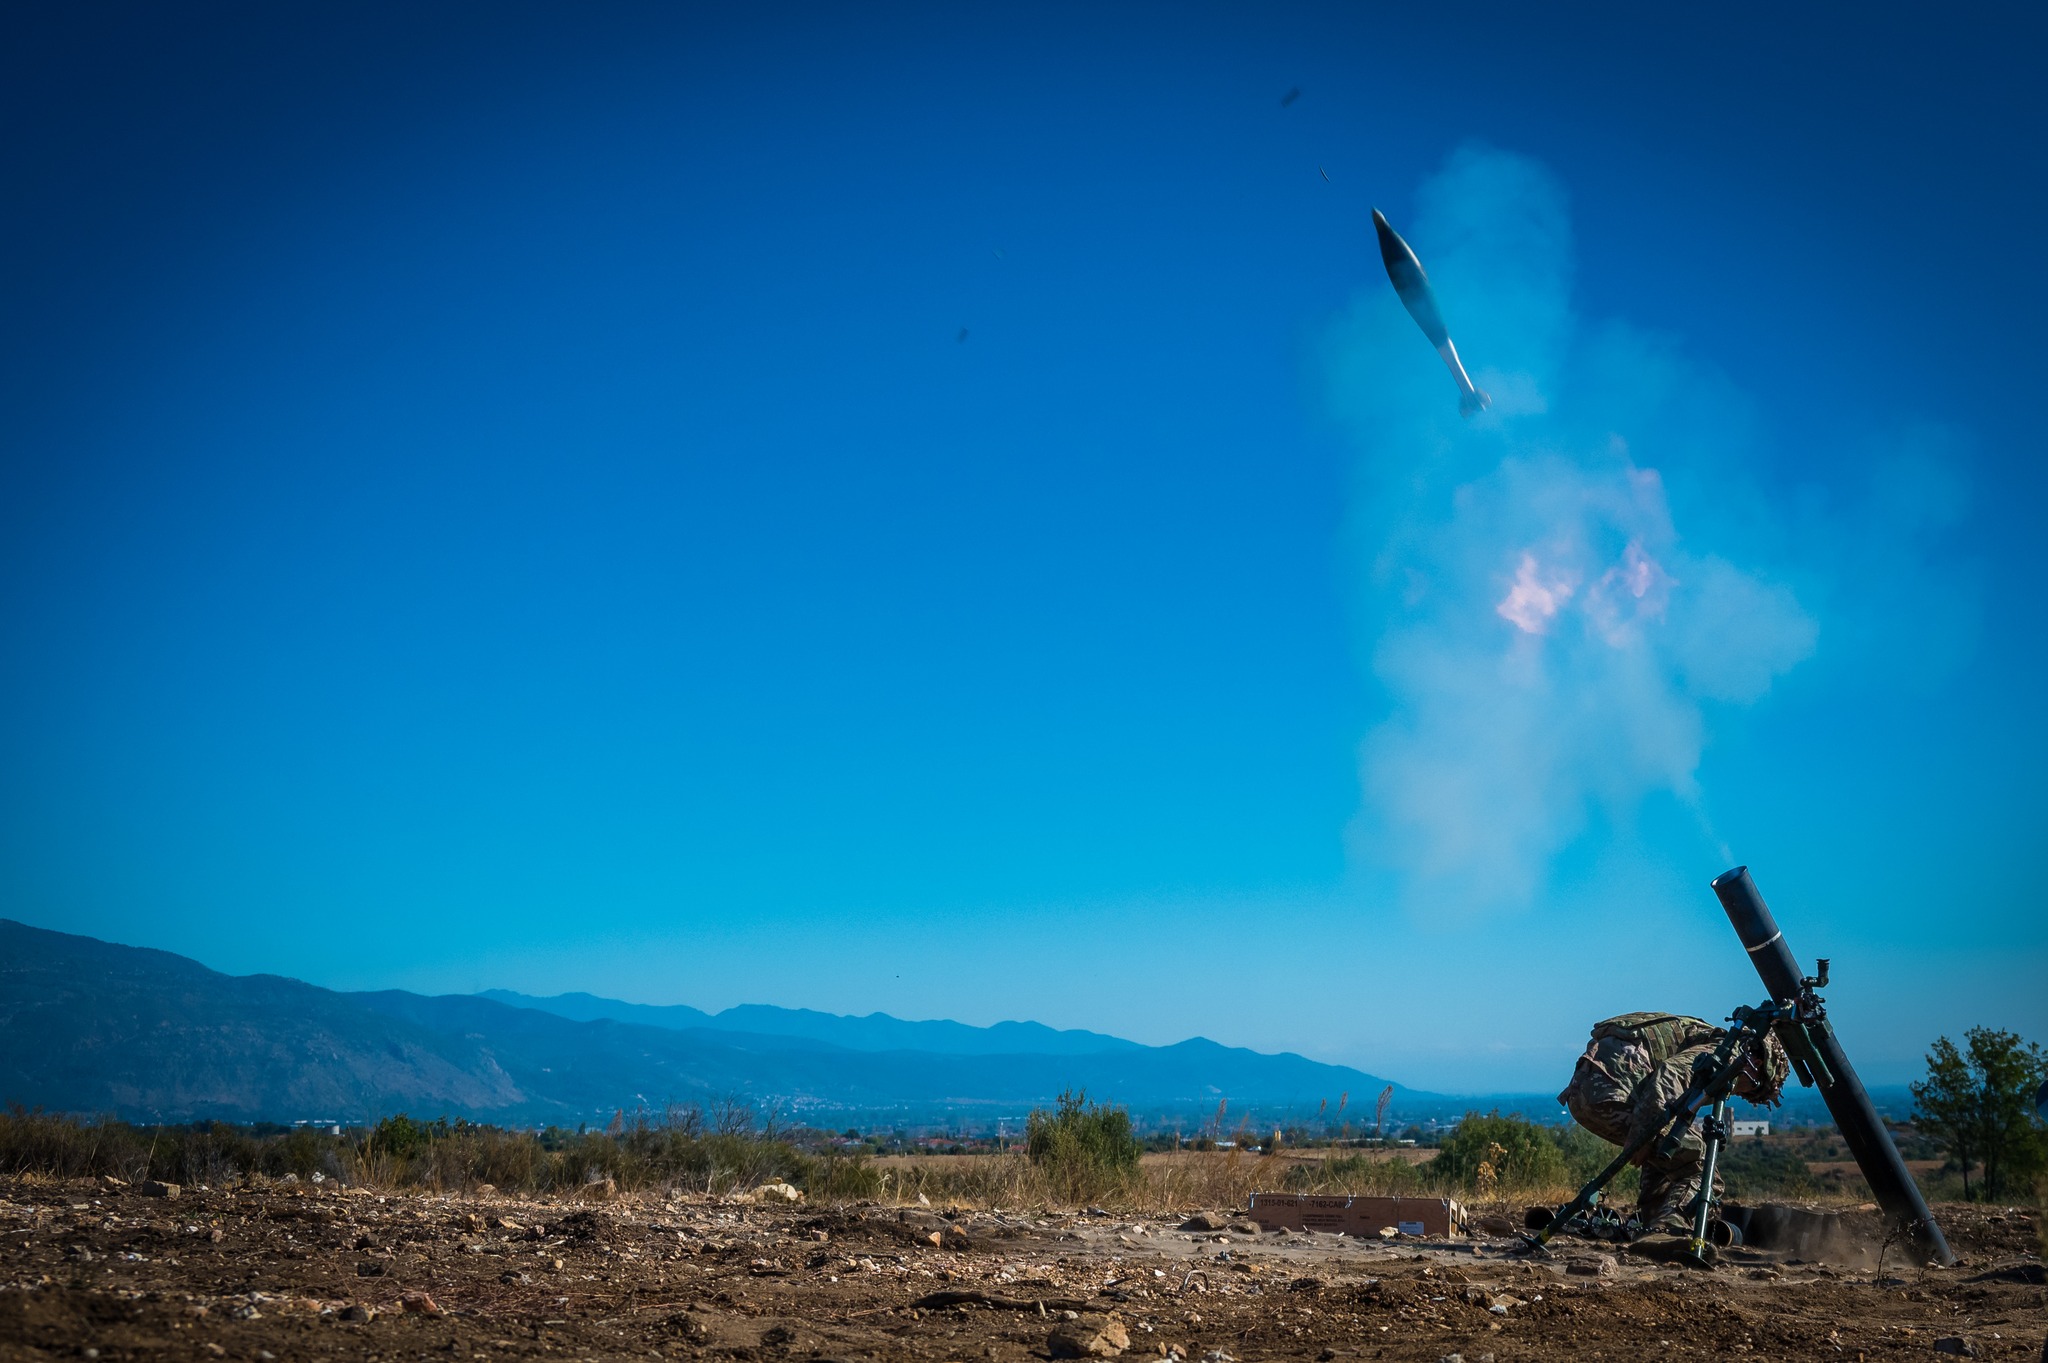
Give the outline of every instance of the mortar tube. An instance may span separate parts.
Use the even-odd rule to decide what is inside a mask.
[[[1931,1260],[1946,1268],[1956,1260],[1832,1028],[1824,1016],[1793,1023],[1803,1029],[1829,1073],[1818,1077],[1821,1096],[1880,1206]],[[1803,973],[1745,867],[1736,867],[1712,881],[1713,889],[1774,1001],[1799,1001],[1803,995]]]

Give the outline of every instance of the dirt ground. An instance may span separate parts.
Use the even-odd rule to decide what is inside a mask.
[[[2033,1212],[1948,1206],[1939,1213],[1964,1265],[1945,1271],[1887,1262],[1883,1271],[1744,1252],[1710,1273],[1625,1255],[1603,1265],[1600,1247],[1559,1242],[1555,1260],[1536,1264],[1510,1254],[1511,1240],[1364,1242],[1334,1236],[1181,1230],[1181,1217],[757,1205],[708,1199],[624,1198],[600,1204],[377,1193],[303,1184],[185,1191],[175,1201],[97,1185],[0,1182],[0,1359],[180,1360],[435,1359],[1023,1360],[1088,1349],[1216,1362],[1273,1358],[1426,1360],[1879,1359],[1949,1357],[1936,1343],[1957,1337],[1980,1359],[2040,1360],[2048,1310]]]

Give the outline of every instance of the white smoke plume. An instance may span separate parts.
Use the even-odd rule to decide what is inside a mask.
[[[1332,396],[1338,415],[1364,446],[1354,529],[1371,569],[1362,628],[1374,640],[1369,662],[1390,704],[1362,748],[1363,809],[1354,834],[1362,858],[1398,873],[1411,904],[1468,910],[1519,905],[1540,894],[1553,861],[1600,811],[1619,819],[1660,791],[1699,809],[1696,775],[1715,707],[1752,705],[1817,648],[1818,624],[1785,579],[1746,545],[1716,543],[1717,523],[1677,525],[1663,467],[1738,469],[1753,425],[1739,394],[1660,337],[1576,317],[1571,308],[1571,243],[1563,192],[1538,164],[1496,150],[1465,149],[1424,190],[1406,234],[1432,275],[1453,333],[1495,407],[1463,423],[1449,381],[1388,288],[1370,289],[1333,334]]]

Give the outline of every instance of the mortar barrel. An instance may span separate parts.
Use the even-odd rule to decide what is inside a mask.
[[[1803,972],[1784,940],[1783,935],[1745,867],[1737,867],[1712,881],[1712,887],[1774,1001],[1789,1001],[1798,998]]]
[[[1880,1206],[1928,1258],[1946,1267],[1954,1262],[1953,1254],[1830,1024],[1824,1016],[1794,1024],[1800,1026],[1830,1072],[1827,1080],[1819,1084],[1821,1096]],[[1714,879],[1712,886],[1773,1000],[1788,1001],[1800,998],[1802,971],[1745,867],[1737,867]]]

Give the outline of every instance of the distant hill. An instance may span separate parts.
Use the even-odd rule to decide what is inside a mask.
[[[740,1005],[713,1015],[686,1005],[655,1006],[626,1003],[579,992],[541,998],[494,988],[477,996],[516,1007],[536,1009],[579,1021],[603,1019],[680,1030],[705,1029],[803,1038],[860,1051],[914,1051],[951,1055],[1079,1055],[1145,1049],[1136,1042],[1083,1030],[1058,1030],[1038,1023],[1008,1021],[981,1028],[951,1021],[905,1021],[880,1013],[857,1017],[763,1005]]]
[[[1345,1091],[1368,1104],[1387,1081],[1354,1069],[1192,1040],[1164,1048],[1019,1022],[986,1028],[760,1007],[729,1009],[714,1018],[689,1009],[643,1009],[582,994],[514,1006],[504,996],[425,996],[399,991],[341,993],[273,975],[229,976],[163,951],[116,945],[0,919],[0,1102],[141,1120],[362,1120],[403,1111],[519,1124],[574,1123],[629,1108],[734,1095],[783,1103],[799,1121],[981,1122],[1026,1111],[1075,1086],[1144,1114],[1205,1113],[1227,1096],[1233,1113],[1307,1111]],[[1397,1088],[1397,1114],[1449,1101]]]

